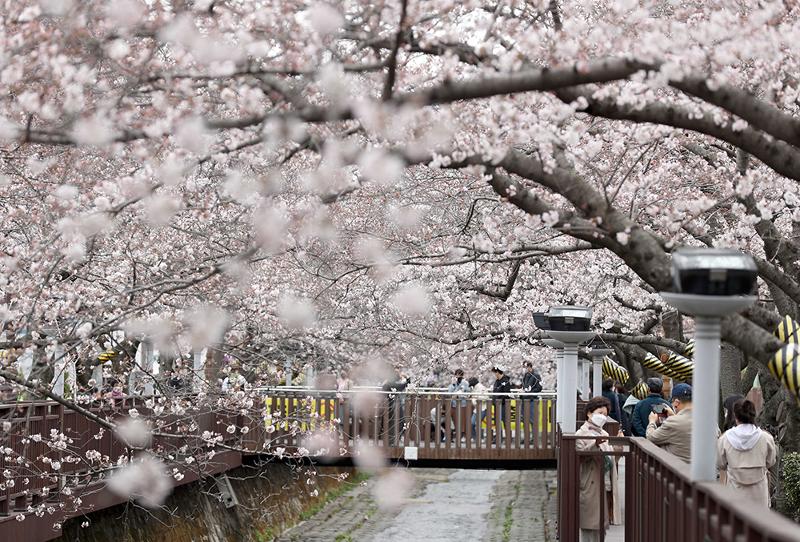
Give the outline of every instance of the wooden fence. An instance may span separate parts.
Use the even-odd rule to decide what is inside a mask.
[[[550,394],[519,394],[505,397],[485,395],[478,399],[468,394],[451,394],[442,392],[396,393],[370,391],[350,393],[269,390],[265,392],[265,422],[249,429],[248,444],[254,452],[274,453],[278,448],[290,452],[306,447],[310,454],[327,458],[352,457],[360,446],[372,446],[380,449],[385,457],[394,459],[427,460],[555,460],[555,398]],[[314,441],[309,441],[309,433],[325,436],[319,441],[327,443],[325,449],[314,449]]]
[[[609,456],[614,460],[624,457],[625,465],[625,540],[639,542],[800,542],[800,526],[774,511],[756,506],[717,482],[698,483],[690,481],[689,465],[642,438],[612,438],[608,441],[620,450],[615,452],[577,451],[575,444],[580,437],[573,435],[560,435],[558,469],[560,542],[579,542],[580,485],[581,463],[593,461],[603,462],[603,456]],[[596,496],[601,506],[601,522],[607,510],[605,495]],[[606,484],[597,484],[602,489]]]

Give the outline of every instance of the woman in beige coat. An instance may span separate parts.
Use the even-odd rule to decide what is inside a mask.
[[[749,501],[770,507],[770,500],[767,476],[768,470],[776,463],[776,447],[772,436],[754,425],[756,414],[754,404],[745,398],[735,401],[732,409],[736,425],[724,433],[718,440],[718,466],[726,475],[726,485],[734,489]]]
[[[611,457],[581,457],[580,472],[580,511],[579,511],[581,542],[600,542],[600,523],[601,501],[606,495],[606,482],[609,472],[612,485],[612,496],[616,478],[616,464]],[[607,398],[600,396],[587,401],[586,414],[587,420],[576,433],[576,436],[595,437],[609,437],[608,433],[602,429],[608,419],[610,404]],[[602,450],[611,452],[613,448],[603,439],[577,439],[576,444],[577,452]],[[604,529],[608,528],[608,511],[606,506],[606,512],[603,522]],[[616,504],[616,494],[614,500]]]

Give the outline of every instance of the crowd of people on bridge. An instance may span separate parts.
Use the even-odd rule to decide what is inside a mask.
[[[605,530],[611,524],[619,524],[619,502],[617,498],[617,461],[611,456],[614,449],[608,442],[609,434],[604,428],[611,421],[620,422],[619,436],[628,435],[644,438],[684,462],[691,463],[692,417],[693,388],[689,383],[678,383],[673,386],[668,401],[664,395],[664,384],[661,378],[651,378],[647,380],[649,395],[641,400],[636,400],[619,393],[611,380],[603,382],[602,395],[590,399],[585,407],[586,420],[575,434],[581,437],[593,437],[577,440],[576,445],[577,451],[604,451],[602,463],[595,458],[587,456],[581,459],[580,474],[580,526],[582,542],[600,541],[601,520]],[[750,503],[770,507],[769,470],[776,464],[777,452],[773,436],[756,425],[756,408],[753,402],[740,395],[734,395],[724,401],[725,421],[721,430],[717,430],[717,461],[720,482],[731,488]]]

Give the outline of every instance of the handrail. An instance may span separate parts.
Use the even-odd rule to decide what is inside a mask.
[[[357,389],[331,390],[304,388],[263,387],[253,389],[263,395],[269,393],[301,393],[307,395],[318,394],[316,395],[327,394],[333,395],[340,394],[375,394],[396,395],[401,394],[423,396],[451,396],[465,398],[487,397],[510,398],[518,397],[533,398],[555,398],[557,393],[548,391],[536,392],[511,391],[503,393],[469,391],[470,392],[460,391],[450,392],[445,390],[441,391],[421,391],[417,388],[407,388],[403,390],[383,390],[379,388],[371,389]]]
[[[600,437],[558,433],[559,480],[559,529],[561,542],[577,542],[579,517],[577,513],[579,500],[577,482],[580,476],[580,457],[621,456],[625,457],[625,527],[626,539],[651,542],[702,542],[709,539],[718,542],[800,542],[800,526],[773,510],[757,507],[732,489],[715,482],[692,482],[690,475],[690,465],[644,438]],[[610,444],[623,445],[628,449],[603,452],[598,450],[578,451],[574,442],[580,440],[606,438]]]

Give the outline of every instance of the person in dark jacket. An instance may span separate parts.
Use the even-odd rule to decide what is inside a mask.
[[[537,393],[542,391],[541,377],[533,367],[532,362],[528,361],[525,365],[525,372],[522,381],[522,387],[524,392]]]
[[[503,367],[498,366],[494,366],[492,370],[495,376],[495,380],[492,391],[493,394],[500,394],[491,396],[495,406],[495,427],[501,427],[502,439],[505,434],[503,421],[506,403],[506,400],[511,389],[511,384],[509,376],[505,375],[505,371]]]
[[[634,409],[632,419],[632,432],[634,436],[645,437],[650,413],[654,411],[654,406],[657,409],[663,408],[656,405],[665,405],[669,408],[669,403],[662,397],[663,385],[663,381],[659,378],[649,378],[646,382],[649,389],[650,393],[647,397],[638,403]]]
[[[611,379],[607,379],[602,382],[602,396],[608,400],[611,406],[608,415],[614,420],[618,422],[622,425],[621,407],[618,395],[614,390],[614,381]]]

